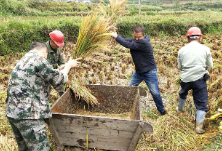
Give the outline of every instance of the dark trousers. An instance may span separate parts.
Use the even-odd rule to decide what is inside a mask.
[[[188,92],[190,90],[191,90],[194,92],[192,93],[194,102],[195,105],[197,110],[201,110],[207,112],[208,110],[207,104],[208,98],[207,86],[206,81],[202,78],[201,78],[197,80],[192,82],[188,82],[186,83],[181,81],[180,86],[181,84],[181,89],[179,93],[180,98],[185,99],[187,98]]]

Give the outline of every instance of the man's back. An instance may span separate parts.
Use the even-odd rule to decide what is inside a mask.
[[[201,44],[196,41],[193,41],[191,42],[179,50],[178,59],[178,67],[181,71],[182,70],[181,80],[184,82],[190,82],[195,81],[201,78],[206,72],[207,74],[207,69],[212,67],[213,65],[211,54],[209,48]]]
[[[37,55],[37,53],[31,50],[21,59],[13,70],[9,81],[8,88],[7,98],[6,105],[7,103],[6,110],[6,115],[9,117],[19,119],[33,119],[46,118],[51,117],[51,114],[48,102],[49,89],[51,84],[55,85],[58,84],[58,85],[63,83],[64,79],[63,75],[58,71],[53,69],[46,59]]]

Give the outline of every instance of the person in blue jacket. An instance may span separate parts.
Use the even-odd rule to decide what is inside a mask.
[[[157,108],[161,115],[165,115],[166,111],[164,107],[161,95],[160,95],[158,83],[157,68],[153,54],[153,50],[152,45],[151,45],[149,36],[145,35],[145,28],[141,25],[136,25],[133,30],[133,38],[129,39],[126,39],[114,32],[111,35],[118,43],[125,47],[130,49],[130,51],[133,61],[135,65],[135,69],[136,69],[133,74],[130,81],[129,86],[137,86],[144,80],[146,83],[151,93]]]

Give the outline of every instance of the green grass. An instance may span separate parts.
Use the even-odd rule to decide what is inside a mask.
[[[156,119],[158,118],[158,115],[154,113],[146,111],[143,111],[143,114],[147,114],[145,115],[149,118]]]
[[[120,51],[118,50],[112,49],[111,51],[116,54],[120,53]]]
[[[143,89],[148,90],[148,88],[145,82],[143,81],[144,82],[140,83],[140,87],[145,88]]]
[[[0,16],[0,55],[18,52],[26,52],[32,42],[36,40],[45,41],[49,41],[49,32],[56,29],[60,30],[64,33],[65,37],[65,41],[71,41],[75,43],[78,37],[79,33],[79,24],[84,17],[76,16],[62,16],[64,15],[56,16],[13,16],[15,15],[7,16]],[[181,11],[179,15],[174,13],[174,11],[162,11],[153,15],[145,15],[123,16],[117,20],[116,26],[118,33],[127,38],[132,37],[132,33],[133,27],[137,24],[141,24],[145,27],[147,35],[152,36],[157,36],[161,37],[168,36],[174,36],[185,35],[188,29],[192,26],[197,26],[201,28],[203,34],[206,35],[207,33],[214,34],[218,34],[222,33],[222,12],[204,11],[206,12],[191,12]],[[115,50],[111,50],[117,53],[119,53]]]
[[[81,15],[77,12],[82,12],[82,14],[89,11],[91,8],[91,7],[83,3],[72,2],[68,3],[67,2],[45,1],[29,1],[11,0],[1,0],[0,3],[0,16],[11,16],[9,15],[16,16],[53,16],[66,15],[70,15],[74,16],[77,15]]]
[[[53,23],[57,24],[61,22],[67,21],[71,21],[74,22],[79,23],[83,17],[79,16],[59,16],[61,17],[55,16],[46,17],[44,16],[0,16],[0,24],[2,25],[6,25],[10,23],[11,22],[25,22],[27,24],[36,25],[49,24],[53,24]]]
[[[114,61],[119,61],[120,59],[120,57],[113,57],[113,61],[116,62]]]

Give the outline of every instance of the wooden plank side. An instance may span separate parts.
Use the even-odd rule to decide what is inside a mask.
[[[96,128],[92,128],[88,127],[86,130],[86,127],[79,127],[81,126],[77,127],[72,125],[73,126],[63,126],[65,125],[59,126],[57,124],[57,128],[59,129],[58,133],[73,133],[73,135],[85,135],[87,133],[90,135],[97,135],[103,137],[115,137],[120,139],[123,138],[132,138],[133,136],[133,131],[126,131],[120,130],[99,128],[100,127]]]
[[[88,135],[88,140],[89,148],[96,148],[110,150],[116,150],[127,151],[129,144],[131,141],[131,139],[118,139],[110,137],[99,137],[95,135]],[[67,133],[62,133],[60,134],[62,139],[61,141],[65,143],[62,144],[69,146],[76,146],[85,148],[86,146],[86,135],[82,136],[84,135],[73,137],[73,134]]]
[[[129,146],[128,151],[134,151],[136,148],[138,142],[141,136],[144,124],[143,122],[139,122],[138,127],[135,132],[133,137]]]
[[[136,129],[137,127],[137,125],[140,120],[119,119],[115,119],[106,117],[92,116],[87,116],[72,114],[53,114],[53,120],[54,124],[59,126],[63,125],[81,127],[86,127],[86,123],[87,125],[87,127],[94,128],[114,129],[115,129],[127,131],[134,131],[131,129]],[[152,127],[148,122],[144,121],[142,122],[146,123]],[[58,127],[57,129],[59,130]]]
[[[61,141],[58,133],[56,129],[52,120],[53,119],[46,119],[45,122],[47,123],[51,133],[52,133],[52,134],[57,146],[57,150],[60,151],[61,149],[61,151],[65,148],[64,147]]]
[[[114,119],[105,117],[91,116],[87,116],[68,114],[54,114],[52,119],[60,138],[63,145],[74,146],[82,146],[86,145],[86,136],[88,133],[89,140],[89,144],[90,148],[94,148],[94,147],[102,149],[121,150],[127,150],[134,135],[134,132],[137,130],[139,122],[144,123],[144,127],[148,127],[146,130],[152,131],[152,126],[148,122],[136,120]],[[106,146],[107,142],[109,144],[107,148]],[[114,148],[110,148],[110,146],[114,146]],[[119,146],[116,144],[120,144]]]
[[[136,120],[141,120],[142,118],[141,114],[140,101],[140,90],[138,86],[136,92],[135,97],[133,102],[133,106],[131,112],[131,119]]]
[[[84,140],[86,139],[86,135],[88,135],[88,138],[92,140],[101,141],[109,140],[110,143],[115,142],[120,142],[124,140],[126,140],[130,143],[132,139],[133,135],[131,138],[124,138],[123,136],[120,138],[116,136],[117,137],[111,137],[113,136],[107,137],[109,136],[104,136],[97,134],[99,135],[91,135],[91,134],[86,132],[83,136],[81,133],[81,135],[69,132],[64,132],[66,133],[59,133],[61,138],[60,137],[61,142],[68,143],[64,141],[63,140],[67,138],[72,138],[73,140],[75,139],[79,140],[77,139],[84,139]],[[101,133],[103,133],[102,131]]]
[[[65,125],[70,126],[70,125],[78,127],[86,127],[86,123],[87,125],[87,127],[94,128],[95,128],[114,129],[128,131],[133,131],[132,129],[137,127],[138,122],[140,122],[140,120],[119,119],[115,119],[106,117],[92,116],[87,116],[72,114],[54,114],[53,113],[52,118],[55,125],[57,122],[59,127],[61,123],[64,127]],[[145,125],[144,127],[144,131],[147,131],[152,132],[153,130],[152,126],[149,122],[143,121]]]
[[[143,128],[143,132],[153,132],[153,128],[151,124],[147,122],[145,122],[143,121],[144,124]]]
[[[62,95],[63,96],[59,98],[54,104],[51,109],[51,112],[54,113],[65,113],[67,109],[67,108],[71,103],[72,105],[72,98],[73,100],[72,95],[72,93],[70,88]]]

